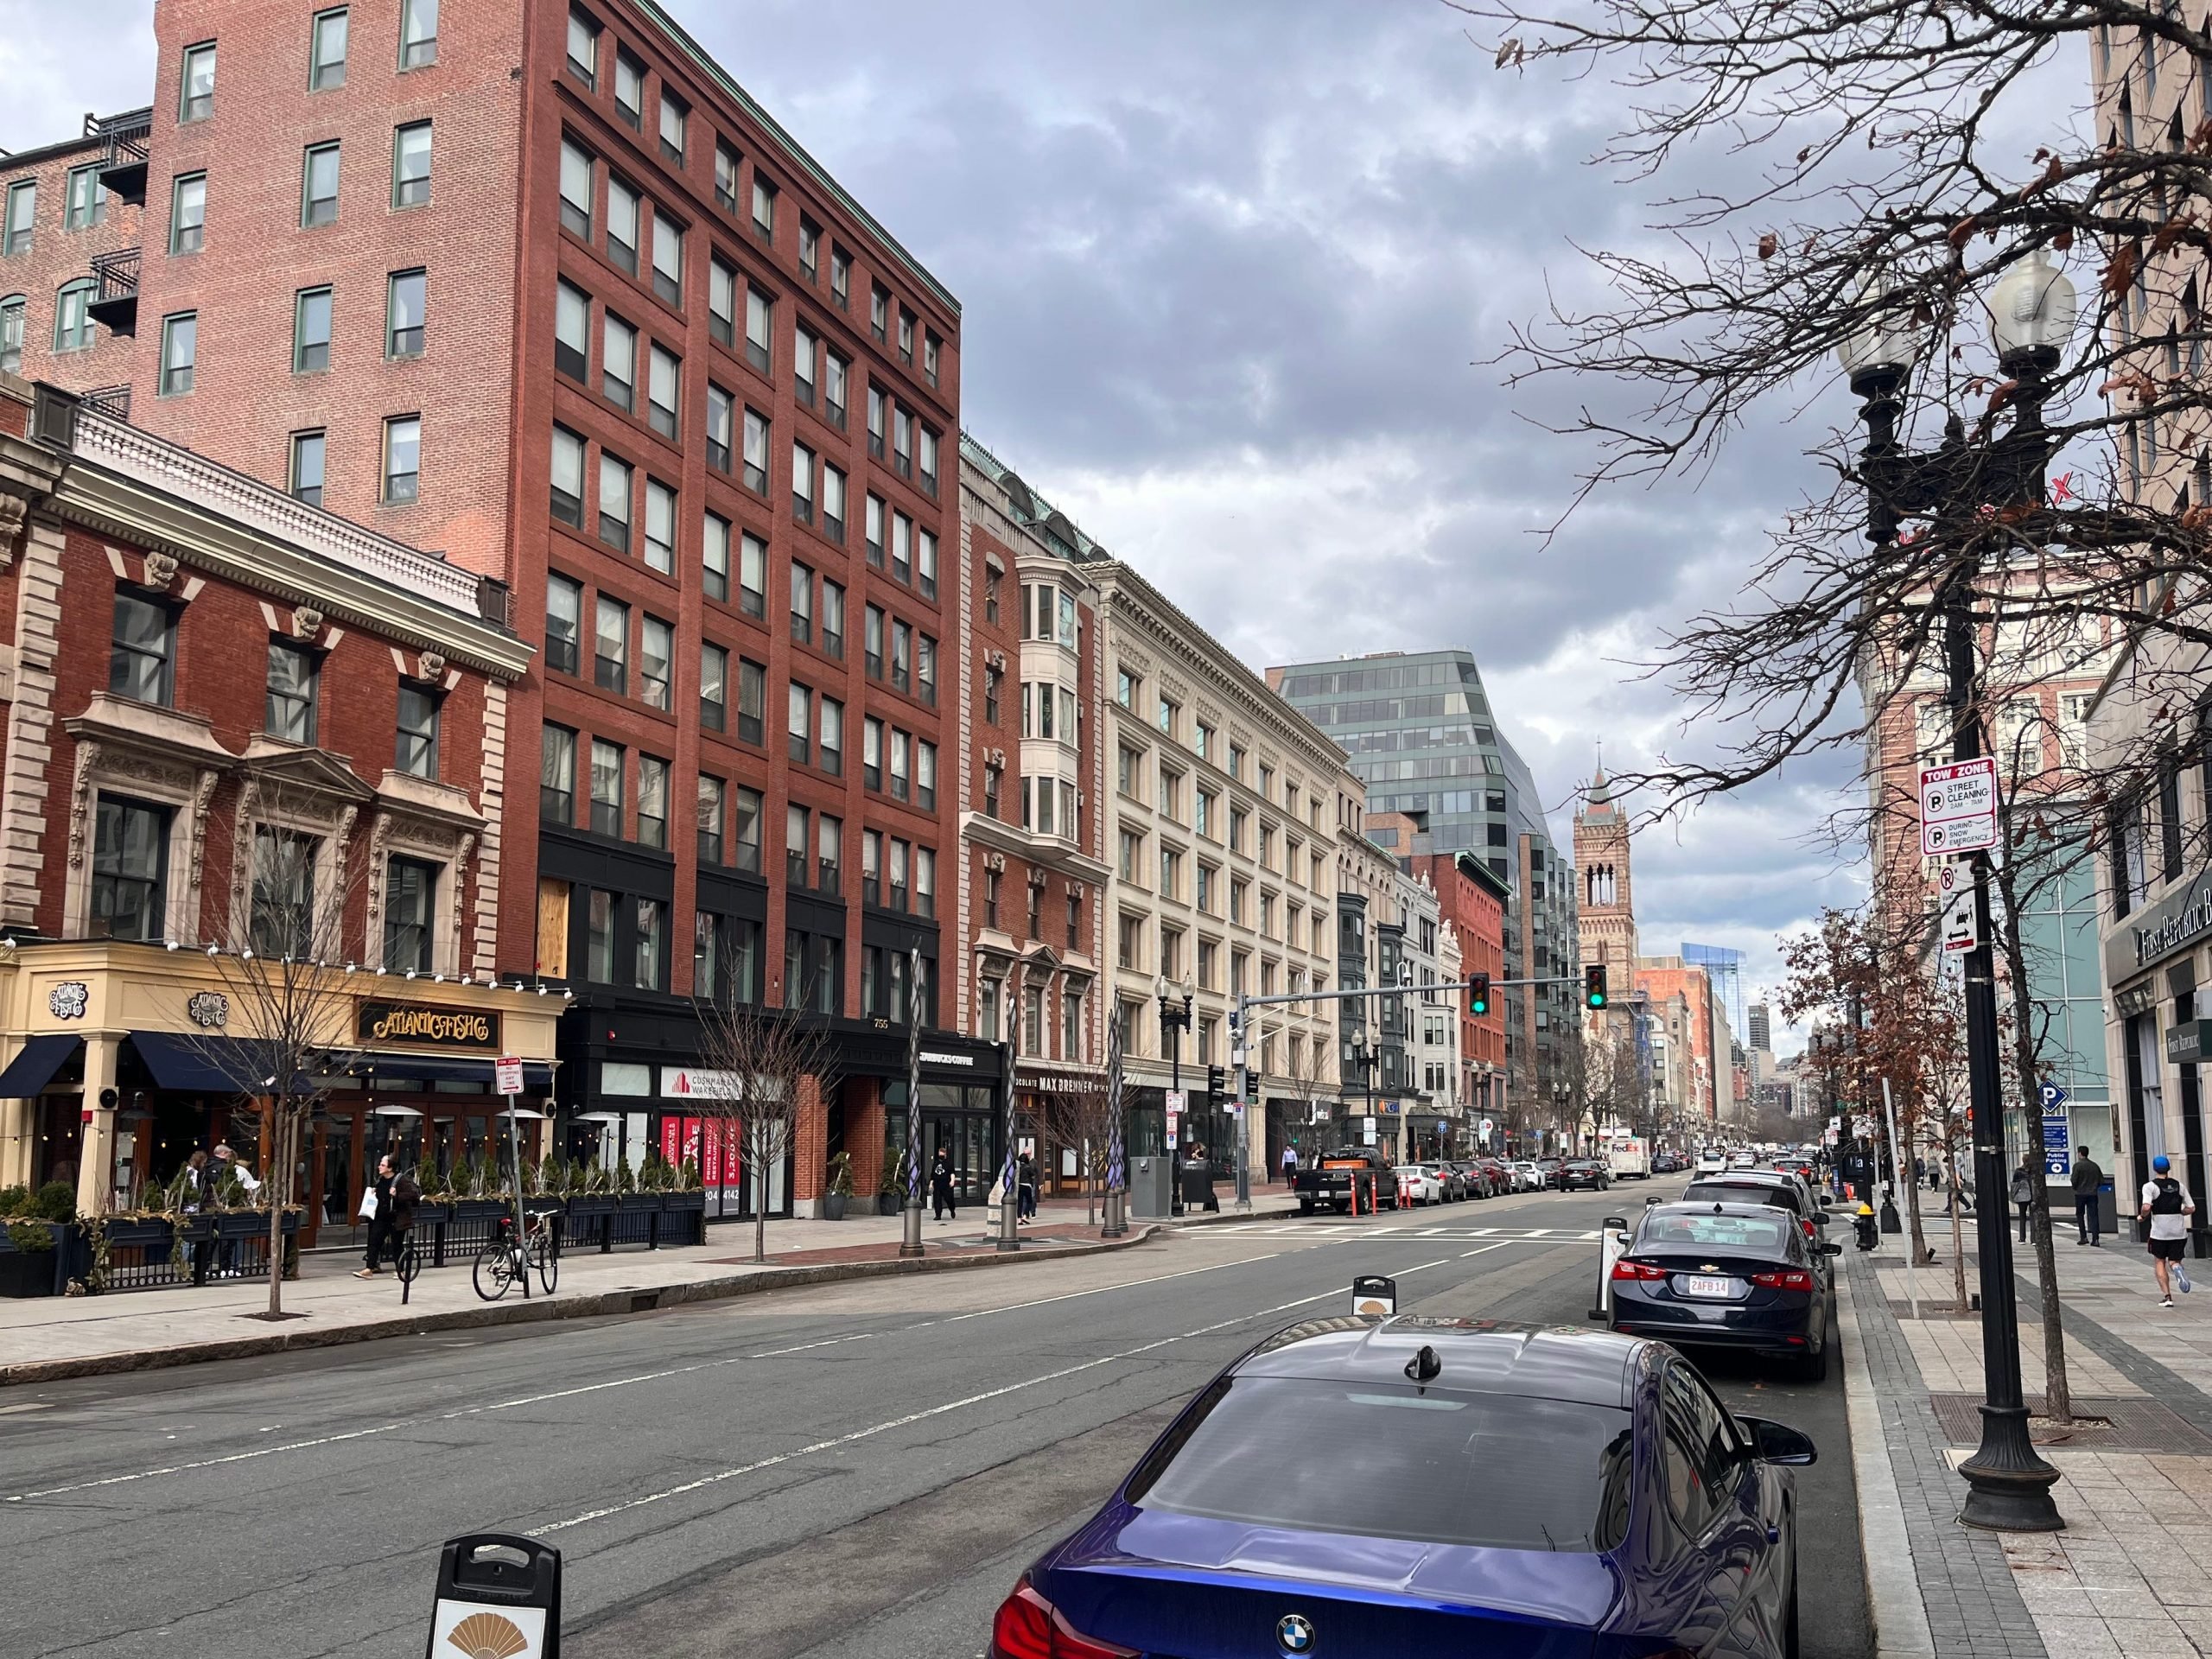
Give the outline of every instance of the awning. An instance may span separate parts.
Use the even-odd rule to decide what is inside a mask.
[[[72,1058],[83,1040],[73,1034],[48,1033],[31,1036],[16,1056],[0,1073],[0,1098],[35,1097]]]
[[[163,1032],[131,1032],[129,1038],[159,1089],[204,1094],[252,1094],[266,1090],[264,1064],[253,1046],[234,1039],[212,1036],[191,1037]]]
[[[493,1057],[465,1057],[364,1051],[350,1056],[346,1069],[355,1075],[429,1082],[466,1082],[480,1084],[489,1090],[495,1081]],[[548,1062],[525,1061],[524,1066],[524,1093],[547,1093],[552,1088],[552,1067]]]

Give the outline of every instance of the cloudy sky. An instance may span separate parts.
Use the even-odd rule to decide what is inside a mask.
[[[1535,769],[1562,840],[1599,741],[1623,765],[1691,743],[1666,692],[1628,671],[1668,624],[1735,592],[1766,524],[1821,480],[1802,454],[1820,434],[1781,427],[1749,435],[1695,484],[1602,498],[1547,543],[1581,456],[1530,423],[1543,407],[1487,367],[1510,324],[1587,285],[1569,240],[1619,242],[1649,222],[1649,194],[1586,167],[1618,94],[1497,73],[1438,0],[1123,0],[1092,6],[1022,0],[667,0],[684,23],[963,300],[965,421],[973,432],[1255,664],[1387,648],[1471,647],[1510,734]],[[1833,763],[1639,839],[1635,874],[1644,950],[1673,950],[1684,938],[1745,949],[1750,990],[1774,983],[1776,935],[1858,893],[1857,872],[1806,838],[1849,781]],[[143,103],[152,71],[149,0],[0,0],[0,145],[16,149],[74,130],[84,111]]]

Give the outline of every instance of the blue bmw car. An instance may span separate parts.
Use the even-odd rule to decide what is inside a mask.
[[[1731,1416],[1688,1361],[1667,1344],[1593,1331],[1402,1317],[1318,1320],[1286,1330],[1236,1360],[1189,1404],[1093,1518],[1032,1565],[994,1619],[993,1659],[1293,1659],[1473,1653],[1496,1659],[1796,1659],[1796,1487],[1785,1465],[1813,1463],[1812,1442],[1783,1425]]]

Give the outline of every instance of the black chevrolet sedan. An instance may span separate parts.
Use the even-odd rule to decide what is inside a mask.
[[[1824,1274],[1817,1271],[1813,1253],[1834,1248],[1805,1237],[1793,1215],[1755,1202],[1662,1205],[1645,1209],[1610,1276],[1611,1327],[1622,1333],[1662,1338],[1683,1348],[1733,1348],[1789,1361],[1803,1381],[1820,1381],[1827,1373],[1827,1297]]]
[[[1581,1189],[1605,1191],[1611,1185],[1611,1174],[1604,1161],[1593,1159],[1573,1159],[1564,1163],[1559,1173],[1558,1185],[1562,1192]]]

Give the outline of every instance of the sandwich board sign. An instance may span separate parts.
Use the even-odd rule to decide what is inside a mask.
[[[1395,1313],[1395,1294],[1394,1279],[1382,1275],[1358,1275],[1354,1279],[1352,1287],[1354,1316],[1377,1318],[1389,1317]]]

